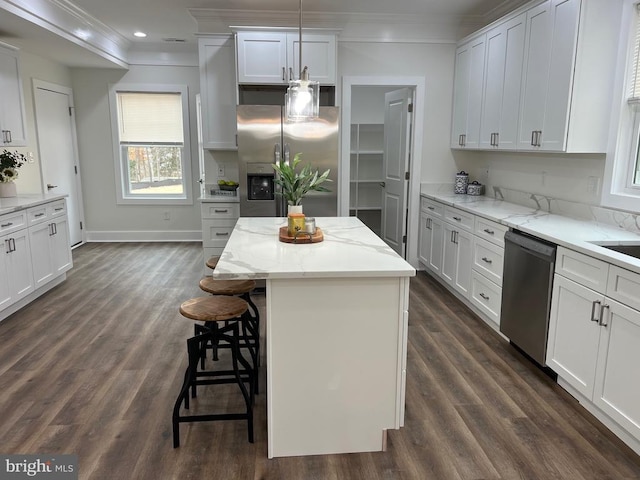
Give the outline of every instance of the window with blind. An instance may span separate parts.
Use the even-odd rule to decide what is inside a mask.
[[[189,165],[187,101],[186,87],[150,87],[114,86],[111,93],[112,110],[112,123],[117,136],[114,140],[118,153],[117,169],[119,173],[117,180],[120,203],[183,203],[190,198]]]

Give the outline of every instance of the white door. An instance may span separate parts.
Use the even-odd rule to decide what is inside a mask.
[[[407,207],[407,193],[411,131],[409,112],[409,105],[411,97],[411,90],[407,88],[385,93],[384,147],[383,162],[383,189],[381,229],[382,239],[393,249],[404,258],[405,254],[405,242]]]
[[[83,240],[82,227],[84,223],[79,171],[77,159],[77,149],[72,91],[68,88],[34,80],[36,122],[39,152],[42,170],[42,179],[47,192],[66,194],[67,210],[69,222],[70,246],[80,244]]]

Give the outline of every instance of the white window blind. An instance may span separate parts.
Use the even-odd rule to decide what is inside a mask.
[[[635,34],[633,56],[633,67],[631,73],[631,83],[628,102],[637,104],[640,103],[640,4],[636,4]]]
[[[168,144],[183,144],[182,98],[180,93],[151,93],[129,92],[117,92],[119,135],[121,143],[138,143],[151,144],[155,143]]]

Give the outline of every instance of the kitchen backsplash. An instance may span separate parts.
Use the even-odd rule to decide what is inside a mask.
[[[511,189],[504,187],[493,186],[485,192],[485,196],[501,199],[509,202],[542,211],[577,219],[591,221],[613,226],[629,231],[640,234],[640,215],[633,213],[582,203],[559,199],[545,195]],[[438,191],[453,192],[454,184],[441,184],[436,187]],[[429,185],[432,190],[434,185]]]

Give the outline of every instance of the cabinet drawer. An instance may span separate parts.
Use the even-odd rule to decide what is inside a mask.
[[[58,201],[52,202],[46,205],[47,209],[47,214],[49,218],[52,218],[65,215],[67,212],[66,207],[66,203],[64,199]]]
[[[28,223],[31,226],[40,223],[44,221],[48,218],[47,205],[43,204],[38,206],[27,209],[27,213]]]
[[[203,245],[205,247],[224,247],[226,244],[232,232],[237,221],[236,219],[222,220],[215,220],[203,219],[202,223]]]
[[[600,293],[605,293],[607,286],[607,278],[610,264],[594,258],[559,246],[557,250],[555,272],[580,284],[595,290]]]
[[[421,200],[421,211],[433,215],[431,216],[442,217],[444,213],[444,205],[429,199],[422,197]]]
[[[202,214],[202,218],[231,219],[237,219],[239,216],[239,203],[202,203],[201,208]]]
[[[21,229],[26,227],[27,223],[27,218],[26,211],[17,212],[0,216],[0,235],[7,234]]]
[[[452,224],[453,224],[466,231],[473,232],[474,228],[474,220],[475,216],[471,214],[450,206],[445,206],[445,212],[444,210],[445,219]]]
[[[476,237],[474,242],[473,261],[473,269],[480,273],[496,284],[502,286],[503,267],[504,259],[504,249],[498,246]]]
[[[482,217],[476,216],[475,221],[475,235],[497,245],[504,247],[504,235],[507,230],[508,232],[508,227],[491,220],[486,219]]]
[[[482,275],[475,271],[472,271],[471,288],[471,292],[470,299],[472,303],[486,315],[498,326],[500,322],[500,314],[502,289]]]
[[[640,274],[626,270],[614,265],[610,265],[606,291],[606,295],[626,305],[635,309],[640,310]]]

